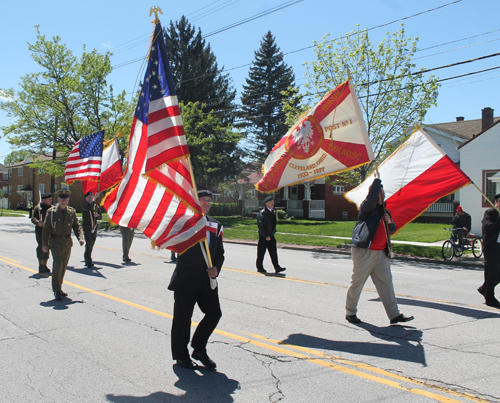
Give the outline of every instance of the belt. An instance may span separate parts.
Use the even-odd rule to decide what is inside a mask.
[[[51,237],[66,238],[70,238],[71,236],[71,234],[65,235],[51,234],[50,238]]]

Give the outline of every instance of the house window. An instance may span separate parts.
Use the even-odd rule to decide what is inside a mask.
[[[39,184],[39,190],[41,194],[45,193],[45,184]]]
[[[290,199],[293,200],[298,200],[298,186],[291,186],[290,189]]]
[[[8,173],[3,173],[3,180],[8,180]]]
[[[9,186],[8,189],[9,189],[8,193],[9,195],[12,194],[12,186]]]
[[[68,190],[69,188],[69,186],[65,184],[61,183],[61,190]]]
[[[4,194],[8,194],[8,187],[6,186],[4,186],[3,189]]]
[[[17,191],[21,191],[23,187],[22,185],[17,185]]]
[[[57,190],[58,185],[56,184],[54,184],[54,192],[57,192],[58,188]]]
[[[500,170],[483,170],[483,177],[482,190],[484,194],[493,204],[494,200],[494,197],[497,193],[497,183],[488,179],[490,178],[500,171]],[[482,207],[491,207],[490,203],[483,197],[482,200]]]
[[[12,169],[8,169],[8,173],[9,177],[12,177]]]
[[[23,167],[19,167],[21,168],[18,168],[18,177],[22,177],[23,175]]]
[[[337,185],[333,185],[333,193],[336,194],[344,194],[345,189],[344,186]]]
[[[312,185],[310,188],[310,199],[312,200],[316,200],[315,185]]]

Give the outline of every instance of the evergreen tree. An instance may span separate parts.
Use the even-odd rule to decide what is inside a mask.
[[[222,74],[222,70],[218,67],[215,56],[210,47],[202,37],[200,28],[196,34],[195,29],[183,15],[180,20],[174,23],[170,20],[170,26],[164,29],[164,36],[172,74],[179,100],[186,104],[190,102],[200,102],[203,106],[203,113],[215,112],[223,124],[232,122],[234,118],[234,101],[236,93],[228,74]]]
[[[294,82],[295,78],[293,71],[283,60],[283,55],[276,43],[275,38],[269,30],[262,40],[259,50],[255,52],[255,58],[245,85],[241,100],[243,106],[241,116],[243,121],[237,125],[245,130],[245,137],[248,143],[249,152],[252,157],[259,160],[265,159],[277,142],[285,135],[289,128],[285,121],[286,117],[283,108],[283,100],[288,96],[282,93],[290,87],[295,88]]]

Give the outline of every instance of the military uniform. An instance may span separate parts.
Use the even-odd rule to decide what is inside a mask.
[[[131,260],[129,257],[129,251],[133,240],[135,231],[134,228],[131,228],[119,226],[122,236],[123,261],[126,263],[130,262]]]
[[[85,250],[84,254],[85,264],[88,267],[93,267],[92,257],[92,253],[93,247],[95,243],[97,235],[97,220],[101,220],[102,216],[97,205],[95,201],[90,203],[86,201],[82,205],[82,224],[85,242]],[[88,192],[85,197],[93,195],[92,192]],[[97,217],[94,217],[94,212],[98,213]]]
[[[51,208],[53,205],[48,205],[41,201],[40,200],[40,204],[36,205],[33,210],[31,218],[31,222],[35,225],[35,232],[37,243],[36,254],[38,259],[39,265],[39,273],[51,273],[47,266],[47,262],[49,258],[49,253],[42,250],[42,238],[43,226],[40,226],[39,223],[43,224],[46,214],[47,210]],[[52,197],[51,193],[42,195],[42,199],[47,199]]]
[[[72,230],[79,240],[83,242],[83,236],[75,209],[69,206],[62,210],[60,206],[55,206],[50,208],[47,212],[43,228],[42,244],[49,247],[52,253],[53,260],[52,281],[52,288],[57,300],[66,295],[61,289],[68,262],[70,257],[73,244],[71,237]],[[70,192],[65,190],[58,192],[60,198]]]

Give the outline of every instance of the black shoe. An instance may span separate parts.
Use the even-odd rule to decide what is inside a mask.
[[[286,268],[280,267],[274,271],[277,273],[278,273],[282,272],[286,270]]]
[[[47,273],[51,273],[50,269],[45,265],[44,266],[44,272]]]
[[[62,296],[63,297],[67,297],[68,295],[68,294],[61,290],[60,292]]]
[[[356,324],[361,323],[361,320],[355,315],[346,315],[346,320],[350,323]]]
[[[45,269],[43,265],[39,265],[39,274],[45,273]]]
[[[61,291],[58,291],[54,293],[55,299],[56,300],[60,301],[61,299],[62,301],[62,295]]]
[[[197,368],[197,367],[189,357],[185,358],[177,359],[176,362],[179,365],[187,369],[193,370]]]
[[[481,286],[476,290],[483,296],[485,296],[485,292],[483,284],[482,286]]]
[[[85,265],[87,268],[91,268],[96,266],[92,263],[86,263]]]
[[[259,269],[257,269],[257,272],[266,274],[268,272],[263,268]]]
[[[131,259],[129,258],[125,259],[124,258],[124,263],[128,263],[131,262]]]
[[[408,317],[402,314],[401,314],[396,317],[390,320],[390,323],[393,324],[401,322],[407,322],[413,320],[414,318],[415,317],[411,316]]]
[[[216,363],[212,360],[210,358],[206,353],[202,353],[198,351],[194,351],[191,355],[193,359],[200,361],[206,368],[215,369],[216,367]]]
[[[494,297],[494,299],[487,301],[484,303],[488,306],[496,308],[500,308],[500,302],[496,299]]]

